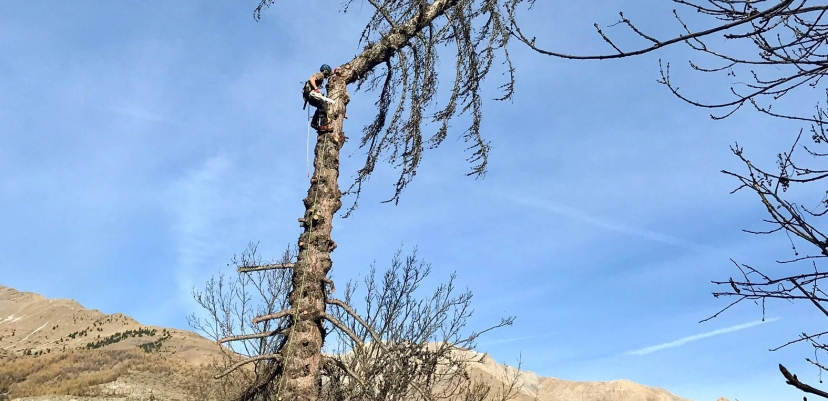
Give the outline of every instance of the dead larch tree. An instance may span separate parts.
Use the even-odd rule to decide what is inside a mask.
[[[695,14],[709,26],[702,30],[693,30],[677,10],[672,11],[679,34],[664,39],[648,33],[622,13],[617,24],[633,32],[646,44],[628,49],[595,24],[599,37],[613,49],[608,54],[580,55],[543,49],[536,39],[513,23],[510,28],[515,37],[536,51],[554,57],[583,60],[597,60],[630,57],[656,51],[670,45],[684,43],[701,57],[688,63],[690,68],[700,72],[725,74],[731,79],[748,77],[730,88],[727,99],[711,102],[697,100],[680,91],[670,78],[670,64],[662,65],[660,81],[677,97],[695,106],[722,111],[710,116],[715,119],[726,118],[746,105],[768,116],[804,123],[810,126],[811,145],[801,145],[802,129],[789,150],[779,152],[775,168],[762,168],[751,162],[743,148],[736,144],[731,150],[745,165],[746,173],[722,171],[736,178],[741,184],[734,192],[742,190],[753,192],[768,214],[766,221],[771,226],[766,230],[744,230],[756,234],[785,234],[794,251],[793,257],[780,260],[777,269],[760,269],[734,262],[741,278],[713,281],[728,290],[713,293],[714,297],[729,296],[737,299],[714,316],[743,301],[761,302],[763,314],[766,300],[777,299],[803,302],[828,317],[828,296],[818,285],[828,274],[820,259],[828,258],[828,234],[821,219],[828,215],[828,196],[824,189],[828,175],[828,168],[822,163],[827,155],[826,110],[818,104],[814,111],[802,113],[799,103],[783,103],[792,98],[791,92],[808,95],[807,89],[818,89],[818,96],[828,92],[821,84],[828,71],[828,3],[812,0],[672,0]],[[828,365],[819,362],[818,356],[828,350],[828,344],[824,339],[828,331],[806,333],[774,350],[797,343],[808,343],[814,348],[815,358],[805,358],[821,371],[828,371]],[[787,383],[805,392],[828,398],[828,392],[804,383],[780,364],[779,368]],[[819,197],[805,203],[792,200],[809,196]],[[508,20],[515,22],[514,13]]]
[[[258,355],[246,362],[269,360],[270,371],[242,397],[249,400],[276,382],[276,400],[310,401],[319,399],[323,372],[338,369],[347,374],[354,369],[323,357],[322,349],[327,332],[326,324],[361,348],[364,340],[345,319],[358,326],[375,347],[386,353],[392,352],[384,346],[386,340],[372,321],[362,318],[345,302],[329,297],[334,284],[327,276],[332,267],[331,252],[337,247],[331,236],[333,218],[341,207],[343,194],[338,185],[340,153],[344,136],[343,122],[349,97],[346,86],[355,84],[357,90],[378,90],[378,112],[373,122],[365,126],[359,145],[365,150],[366,160],[346,194],[353,195],[352,211],[357,205],[362,186],[373,172],[379,159],[385,157],[400,172],[391,201],[396,202],[415,175],[425,149],[439,146],[449,134],[449,122],[463,114],[469,115],[470,123],[460,136],[469,144],[471,170],[468,175],[479,177],[485,174],[490,146],[481,134],[483,94],[482,82],[488,75],[497,59],[501,59],[508,77],[497,100],[505,100],[512,96],[514,85],[513,70],[506,45],[511,37],[509,17],[520,4],[531,6],[535,0],[367,0],[375,10],[358,40],[364,49],[355,58],[340,65],[327,82],[327,96],[335,102],[330,107],[330,121],[333,131],[319,135],[314,151],[314,170],[307,195],[304,199],[305,213],[299,221],[304,228],[298,239],[298,251],[295,261],[271,264],[239,267],[241,272],[289,269],[291,283],[286,308],[253,318],[254,324],[279,321],[272,329],[221,338],[221,343],[284,336],[270,353]],[[438,87],[437,64],[439,49],[452,46],[456,73],[447,99],[436,113],[426,114],[427,107],[437,104]],[[261,0],[253,14],[259,19],[263,10],[274,4],[274,0]],[[427,389],[419,388],[418,399],[429,400],[434,397]],[[429,123],[437,128],[427,136],[422,128]],[[364,378],[351,374],[352,383],[364,383]],[[415,379],[405,386],[422,387]],[[440,356],[423,363],[439,363]],[[402,369],[390,358],[392,368]],[[354,1],[350,0],[344,4],[345,11]],[[327,306],[333,306],[337,312],[329,312]],[[431,366],[431,371],[439,371],[438,366]]]

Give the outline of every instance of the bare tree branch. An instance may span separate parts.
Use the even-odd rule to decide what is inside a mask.
[[[230,366],[228,369],[221,373],[214,376],[214,379],[219,379],[226,376],[230,374],[242,366],[255,362],[265,360],[274,360],[278,362],[282,360],[282,356],[277,354],[264,354],[262,355],[258,355],[247,358]]]
[[[283,334],[284,330],[274,330],[267,332],[255,333],[243,335],[228,336],[218,340],[217,343],[220,345],[227,342],[247,340],[254,339],[259,339],[273,336],[277,334]]]
[[[693,70],[710,73],[725,73],[729,78],[742,74],[749,76],[751,80],[738,82],[738,87],[729,87],[730,100],[715,102],[702,101],[679,92],[679,88],[670,80],[670,64],[663,66],[660,59],[661,82],[679,99],[697,107],[725,110],[720,114],[710,116],[715,119],[726,118],[747,104],[764,114],[785,119],[821,124],[825,114],[820,110],[814,117],[772,110],[772,104],[794,90],[805,87],[816,87],[828,70],[827,55],[828,25],[824,20],[828,5],[820,4],[807,6],[815,0],[772,0],[770,7],[761,10],[757,7],[769,1],[719,0],[672,0],[694,12],[710,18],[715,26],[696,32],[685,23],[677,10],[673,9],[673,17],[682,29],[682,33],[666,39],[659,39],[647,33],[622,13],[616,25],[625,26],[648,44],[626,52],[597,25],[593,24],[601,39],[611,46],[615,52],[596,55],[579,55],[547,50],[536,44],[535,38],[523,32],[518,22],[516,8],[508,8],[509,29],[513,36],[539,54],[574,60],[601,60],[631,57],[649,53],[681,42],[702,55],[724,63],[713,67],[703,67],[696,61],[690,61],[689,65]],[[720,35],[727,41],[745,42],[745,48],[753,47],[756,57],[736,55],[731,51],[721,51],[707,44]],[[756,67],[773,67],[760,71]]]
[[[331,315],[326,313],[323,317],[328,321],[335,327],[345,334],[354,341],[357,345],[362,346],[364,345],[361,339],[350,329],[335,317]]]
[[[545,50],[535,45],[535,36],[531,39],[524,35],[519,26],[513,8],[509,18],[512,34],[519,40],[538,53],[555,57],[577,60],[601,60],[621,58],[636,56],[651,52],[670,45],[709,36],[715,33],[726,31],[752,22],[756,20],[761,20],[780,15],[780,12],[792,4],[794,0],[783,0],[770,8],[761,12],[752,11],[744,14],[743,18],[702,31],[685,35],[681,35],[665,40],[658,40],[640,31],[631,21],[624,17],[623,13],[619,13],[621,17],[621,21],[642,38],[655,43],[651,46],[631,51],[621,51],[599,27],[596,22],[594,26],[601,38],[616,50],[618,54],[590,55],[585,56],[569,54]],[[734,3],[736,1],[725,1]]]
[[[371,335],[374,341],[381,343],[382,340],[378,334],[374,332],[373,328],[360,317],[355,311],[342,301],[334,298],[329,298],[326,302],[329,304],[337,306],[341,308],[356,321],[362,325]]]
[[[254,324],[260,323],[269,320],[273,320],[281,318],[290,316],[293,311],[289,309],[288,309],[265,315],[258,316],[252,320]]]
[[[803,294],[807,298],[821,311],[828,317],[828,312],[818,301],[814,296],[810,294],[802,288],[800,284],[794,279],[789,279]]]
[[[258,271],[270,270],[283,269],[292,269],[295,265],[292,263],[287,263],[285,264],[270,264],[259,266],[241,267],[236,270],[240,273],[248,273]]]
[[[786,383],[795,387],[801,391],[817,395],[824,398],[828,398],[828,393],[801,382],[796,375],[791,374],[782,364],[779,364],[779,369],[786,380]]]

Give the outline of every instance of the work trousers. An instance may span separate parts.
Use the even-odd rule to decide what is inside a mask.
[[[313,115],[311,125],[315,127],[321,126],[325,126],[329,124],[329,112],[328,103],[321,98],[321,93],[312,90],[303,93],[304,100],[312,106],[316,108],[316,110]]]

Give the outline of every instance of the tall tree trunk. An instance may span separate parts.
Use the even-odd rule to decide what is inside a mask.
[[[293,270],[292,289],[289,299],[294,318],[293,325],[288,334],[288,341],[283,352],[283,382],[279,386],[279,398],[285,401],[317,401],[321,383],[321,350],[325,335],[323,324],[325,305],[327,275],[333,265],[329,254],[337,247],[331,238],[332,222],[335,214],[342,206],[341,198],[342,194],[338,185],[340,150],[344,141],[338,140],[342,134],[342,122],[348,97],[344,80],[331,79],[328,88],[328,96],[338,101],[331,108],[331,122],[335,132],[319,135],[314,152],[314,172],[304,204],[306,209],[303,220],[304,231],[299,237],[299,254]]]
[[[342,194],[338,186],[340,151],[344,141],[343,125],[343,119],[349,99],[346,87],[391,57],[397,49],[407,45],[409,40],[449,8],[457,4],[457,0],[436,0],[407,21],[395,27],[380,42],[370,45],[359,55],[339,68],[338,74],[331,75],[327,88],[328,97],[336,101],[330,108],[329,125],[333,125],[333,132],[319,136],[314,151],[314,172],[308,194],[305,200],[304,231],[299,238],[299,254],[293,270],[292,290],[289,296],[293,319],[293,325],[289,332],[287,345],[280,353],[283,358],[283,382],[278,385],[279,401],[317,401],[321,387],[322,348],[325,335],[323,321],[325,316],[327,275],[332,266],[330,254],[337,245],[331,238],[332,222],[335,214],[342,206],[341,198]]]

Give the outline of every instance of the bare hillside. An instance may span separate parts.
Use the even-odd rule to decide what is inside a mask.
[[[210,376],[197,371],[221,352],[215,343],[190,331],[143,325],[128,316],[118,313],[107,315],[97,310],[85,308],[72,299],[48,299],[40,295],[0,286],[0,362],[15,372],[5,372],[7,380],[15,381],[19,394],[48,394],[44,388],[57,389],[50,393],[81,395],[96,394],[100,397],[88,400],[105,401],[100,396],[121,396],[129,399],[184,400],[190,398],[186,389],[194,375]],[[604,382],[576,382],[539,376],[532,372],[524,371],[520,373],[518,401],[691,401],[672,394],[663,389],[647,387],[627,380]],[[499,364],[487,355],[459,349],[469,361],[473,376],[497,386],[516,373],[515,368]],[[54,396],[39,396],[29,401],[70,400]],[[55,381],[55,377],[69,378],[64,382]],[[4,383],[0,379],[0,394]]]
[[[48,299],[38,294],[18,291],[8,287],[0,286],[0,349],[20,355],[41,354],[74,349],[130,349],[142,347],[148,350],[163,350],[186,362],[196,364],[208,362],[217,351],[217,346],[211,341],[189,331],[143,325],[128,316],[118,313],[108,315],[94,309],[87,309],[72,299]]]

